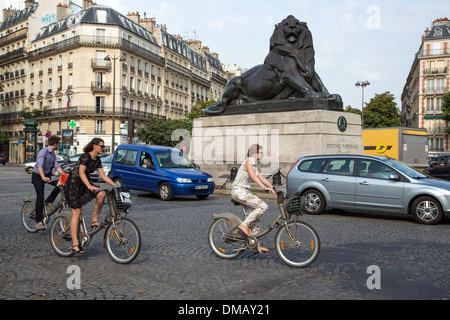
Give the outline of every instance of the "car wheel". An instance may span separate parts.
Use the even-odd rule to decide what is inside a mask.
[[[305,212],[309,214],[313,214],[317,215],[323,213],[325,209],[326,205],[323,195],[318,191],[314,189],[311,189],[306,191],[306,192],[302,194],[305,197],[306,201],[305,208]]]
[[[435,199],[429,196],[425,196],[417,199],[413,202],[412,207],[412,215],[414,219],[418,222],[422,224],[426,224],[430,225],[439,223],[443,217],[443,212],[439,202]]]
[[[158,192],[160,199],[165,201],[167,200],[171,200],[173,197],[172,191],[170,186],[169,183],[165,182],[164,182],[162,183],[161,183],[158,189]]]
[[[28,167],[27,169],[26,167],[26,171],[28,174],[32,174],[33,170],[33,167]]]

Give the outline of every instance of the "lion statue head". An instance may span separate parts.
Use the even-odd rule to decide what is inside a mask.
[[[275,29],[272,36],[270,40],[270,45],[272,49],[273,46],[284,45],[288,45],[296,47],[300,45],[301,35],[305,30],[309,31],[305,22],[301,22],[293,16],[289,14],[289,16],[279,23],[275,25]]]

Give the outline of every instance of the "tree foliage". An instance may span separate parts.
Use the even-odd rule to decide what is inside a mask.
[[[375,94],[375,97],[370,99],[370,101],[364,109],[363,116],[363,127],[366,128],[395,127],[401,126],[400,115],[400,111],[397,107],[397,103],[393,100],[395,100],[395,96],[388,91],[381,94]]]
[[[362,114],[362,111],[356,108],[354,108],[349,105],[345,108],[345,110],[343,111],[348,112],[360,115]]]
[[[447,93],[443,95],[441,108],[443,113],[443,119],[447,121],[450,121],[450,92],[447,92]],[[446,127],[446,132],[449,133],[450,133],[450,127]]]

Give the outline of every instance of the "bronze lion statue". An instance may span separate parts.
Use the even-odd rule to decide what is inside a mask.
[[[339,95],[329,93],[315,70],[315,62],[312,35],[305,22],[301,22],[291,15],[275,26],[270,42],[270,50],[263,64],[255,66],[241,75],[230,80],[227,85],[222,96],[221,100],[205,109],[207,115],[215,115],[223,113],[229,105],[248,103],[259,101],[290,99],[322,99],[342,101]]]

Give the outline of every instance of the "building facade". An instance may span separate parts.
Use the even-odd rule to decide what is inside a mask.
[[[210,53],[208,48],[194,45],[178,36],[170,35],[165,26],[156,25],[155,19],[142,17],[136,12],[128,13],[126,16],[107,6],[95,5],[91,0],[84,0],[82,8],[73,8],[71,3],[49,0],[43,5],[27,0],[25,10],[4,10],[4,18],[0,30],[0,82],[3,90],[0,94],[0,113],[1,129],[10,136],[7,153],[11,162],[23,162],[23,124],[29,117],[37,121],[39,131],[38,142],[41,147],[46,145],[45,133],[62,135],[68,130],[73,132],[73,143],[62,147],[61,152],[68,155],[80,153],[85,145],[94,137],[100,137],[105,141],[106,151],[111,152],[113,126],[115,145],[129,141],[129,133],[145,125],[150,117],[165,119],[180,119],[186,117],[192,106],[200,99],[220,99],[227,82],[218,55]],[[31,27],[37,20],[41,24],[39,28]]]
[[[403,126],[412,127],[423,128],[427,129],[428,141],[428,148],[430,156],[437,155],[450,152],[449,137],[445,130],[449,126],[448,122],[442,119],[442,96],[449,91],[450,73],[450,21],[446,18],[435,20],[432,24],[431,28],[427,28],[422,38],[422,43],[415,57],[403,91],[401,99],[402,103],[401,118]]]

